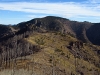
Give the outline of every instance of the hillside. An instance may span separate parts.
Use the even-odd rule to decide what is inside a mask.
[[[59,31],[59,32],[67,34],[67,33],[71,34],[77,38],[78,39],[84,42],[88,42],[93,44],[98,45],[100,44],[98,40],[99,40],[100,35],[99,34],[100,23],[95,23],[85,22],[87,21],[83,22],[71,21],[67,19],[59,17],[50,16],[46,16],[48,17],[40,18],[32,19],[32,20],[25,22],[23,22],[13,26],[9,26],[1,25],[1,32],[0,30],[1,34],[0,37],[9,36],[18,34],[16,35],[21,34],[22,34],[27,31],[34,31],[32,30],[40,32],[53,31]],[[5,30],[2,30],[3,29]]]
[[[38,18],[25,22],[23,22],[13,26],[9,26],[1,25],[0,34],[0,66],[1,64],[0,71],[0,75],[45,75],[99,75],[100,73],[100,44],[99,39],[100,35],[99,30],[99,23],[95,24],[97,23],[82,22],[72,21],[69,20],[64,18],[51,16],[49,16],[42,18]]]

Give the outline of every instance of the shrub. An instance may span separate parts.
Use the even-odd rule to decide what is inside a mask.
[[[44,45],[44,43],[45,43],[43,39],[35,39],[35,42],[40,45]]]
[[[61,52],[61,55],[65,55],[65,53]]]
[[[56,52],[61,52],[63,51],[59,49],[55,49]]]

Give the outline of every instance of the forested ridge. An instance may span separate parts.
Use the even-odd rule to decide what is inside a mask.
[[[33,19],[29,21],[20,23],[15,25],[0,25],[0,69],[1,73],[0,75],[6,75],[6,73],[2,71],[11,70],[13,71],[7,75],[17,75],[17,70],[18,72],[19,73],[26,72],[26,74],[25,75],[50,75],[99,75],[100,73],[100,44],[99,39],[100,35],[99,30],[100,24],[98,23],[83,22],[71,21],[68,19],[62,18],[60,17],[48,16],[46,17]]]

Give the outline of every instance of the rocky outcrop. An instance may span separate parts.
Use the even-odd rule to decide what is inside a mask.
[[[80,41],[76,41],[74,42],[70,42],[68,48],[71,49],[76,48],[80,49],[84,47],[83,44],[84,43]]]

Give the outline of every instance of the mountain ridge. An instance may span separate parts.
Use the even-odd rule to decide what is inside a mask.
[[[99,33],[99,23],[97,24],[95,24],[87,22],[83,22],[71,21],[67,19],[59,17],[49,16],[46,17],[33,19],[29,21],[20,23],[16,25],[10,26],[12,25],[6,26],[1,25],[0,34],[0,75],[21,75],[25,72],[25,75],[33,75],[31,74],[40,75],[99,75],[100,73],[100,48],[99,44],[100,42],[98,40],[94,40],[100,37],[98,31]],[[4,71],[8,71],[9,69],[9,73],[8,74]],[[97,34],[92,34],[95,33]]]
[[[37,28],[38,32],[40,28],[41,31],[41,29],[45,31],[59,31],[66,34],[69,33],[71,34],[80,40],[84,42],[89,42],[90,44],[90,42],[97,45],[100,45],[100,42],[99,44],[97,39],[96,41],[97,38],[99,39],[100,36],[99,35],[99,31],[94,30],[97,29],[94,27],[96,27],[99,28],[100,23],[95,23],[85,22],[87,21],[83,22],[71,21],[68,19],[63,18],[59,17],[51,16],[46,16],[48,17],[40,18],[33,19],[31,20],[26,22],[22,22],[16,25],[12,26],[11,26],[14,30],[15,28],[16,33],[19,32],[17,31],[21,31],[25,32],[23,31],[28,31],[36,29],[37,26],[38,30]],[[95,35],[89,35],[91,34],[91,33]],[[15,32],[12,31],[12,33],[15,33]],[[96,29],[92,29],[94,28]],[[96,34],[97,32],[98,34]],[[92,38],[90,37],[92,36]],[[97,37],[95,37],[96,35]],[[95,38],[95,42],[94,40]],[[98,27],[97,26],[98,24]]]

